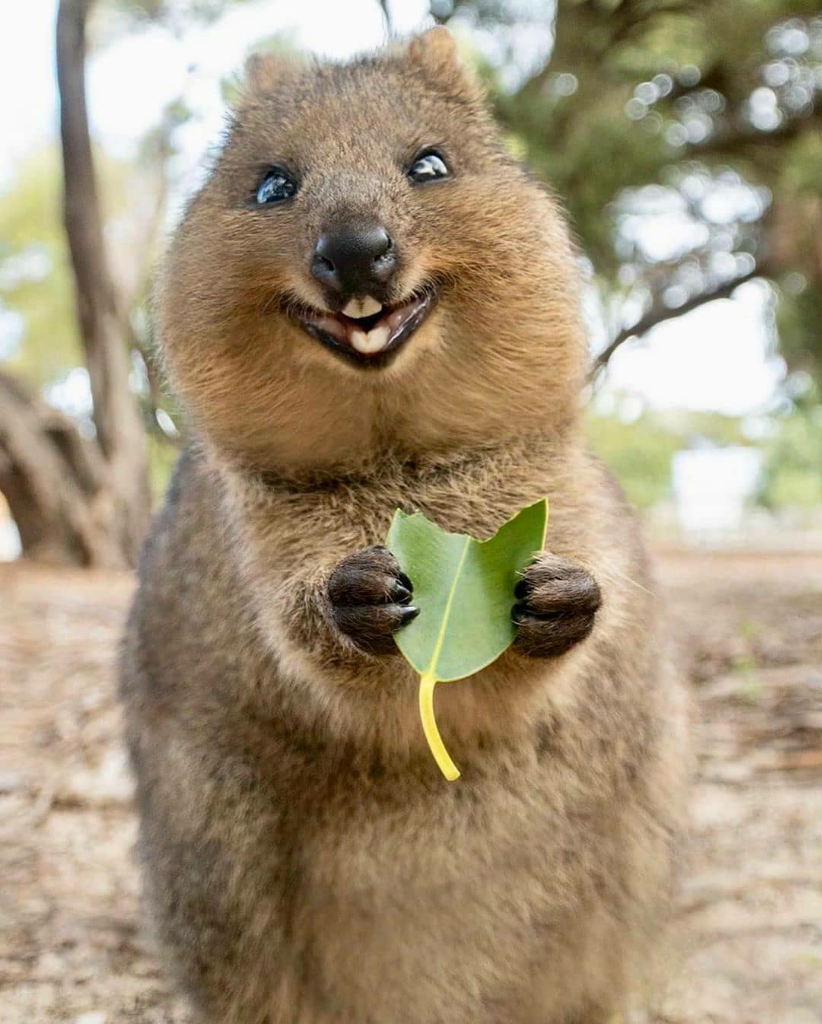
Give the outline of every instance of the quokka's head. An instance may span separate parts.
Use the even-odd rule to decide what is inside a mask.
[[[510,156],[473,79],[460,66],[450,34],[436,29],[406,43],[348,64],[321,65],[272,56],[250,60],[243,94],[209,178],[191,204],[171,246],[159,294],[160,330],[168,372],[202,432],[218,446],[266,468],[352,463],[381,448],[444,447],[488,440],[572,417],[582,364],[574,255],[557,205]]]

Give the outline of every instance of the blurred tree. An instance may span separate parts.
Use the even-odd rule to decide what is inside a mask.
[[[467,27],[481,52],[484,70],[499,114],[519,154],[563,196],[599,289],[607,336],[601,339],[598,367],[605,365],[615,349],[659,323],[726,295],[753,276],[768,279],[779,287],[783,353],[789,365],[822,376],[822,126],[822,15],[818,0],[556,0],[555,4],[526,0],[430,0],[435,19]]]
[[[85,93],[86,25],[92,0],[60,0],[56,36],[57,75],[60,98],[60,133],[63,162],[63,219],[70,257],[78,333],[82,344],[92,398],[92,430],[84,436],[77,422],[59,413],[5,374],[0,379],[0,486],[18,526],[24,553],[83,564],[114,566],[133,565],[151,513],[146,440],[138,404],[130,386],[131,363],[129,321],[114,279],[104,241],[103,224],[89,130]],[[57,255],[46,250],[39,255],[46,260]],[[58,303],[49,313],[65,314]],[[56,338],[67,332],[56,325]]]

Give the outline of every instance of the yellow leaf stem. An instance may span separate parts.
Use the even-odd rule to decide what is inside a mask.
[[[419,703],[421,717],[424,733],[432,754],[442,773],[448,781],[454,781],[460,777],[460,773],[446,750],[435,720],[433,701],[434,688],[437,682],[436,676],[431,671],[420,676]]]

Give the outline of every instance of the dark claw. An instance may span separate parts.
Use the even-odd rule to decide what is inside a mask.
[[[401,615],[401,626],[404,626],[417,617],[420,610],[418,606],[409,605],[402,608]]]
[[[412,593],[410,589],[405,586],[398,580],[392,585],[391,592],[391,600],[400,604],[405,604],[411,599]]]
[[[400,571],[398,575],[399,582],[410,592],[413,592],[413,584],[411,580],[404,572]]]
[[[511,614],[512,621],[517,625],[522,622],[528,613],[526,605],[522,603],[518,603],[513,606]]]
[[[524,577],[519,580],[514,589],[514,596],[521,600],[525,598],[529,591],[529,585],[527,579]]]

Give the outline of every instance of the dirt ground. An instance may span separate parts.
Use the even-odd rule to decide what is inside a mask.
[[[668,553],[659,558],[661,586],[669,597],[674,625],[698,702],[699,777],[693,800],[693,841],[676,927],[682,954],[654,1024],[822,1024],[822,556]],[[130,852],[136,832],[114,698],[113,669],[117,640],[132,585],[130,578],[0,566],[0,1024],[188,1024],[185,1008],[170,996],[164,973],[140,927],[138,886]]]

